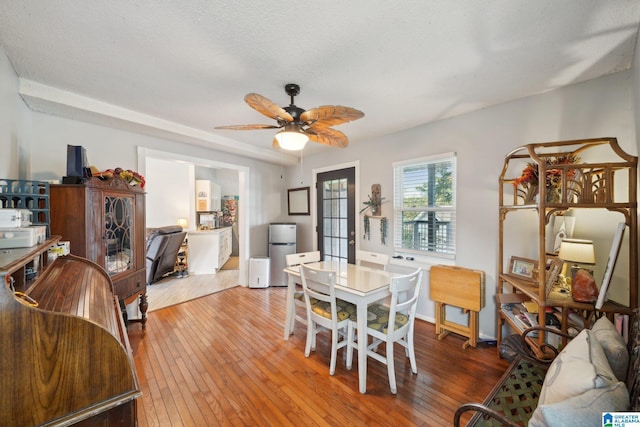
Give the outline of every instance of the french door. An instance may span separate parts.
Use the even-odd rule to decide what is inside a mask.
[[[317,174],[316,180],[317,184],[317,234],[318,248],[324,261],[333,259],[346,261],[350,263],[355,263],[355,240],[356,236],[355,227],[356,223],[355,206],[355,167],[341,169]]]

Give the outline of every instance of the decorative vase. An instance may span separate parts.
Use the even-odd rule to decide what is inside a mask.
[[[524,204],[528,204],[535,203],[538,195],[538,186],[535,184],[527,184],[523,185],[524,190],[523,193],[523,198]]]
[[[551,186],[547,186],[546,189],[546,202],[549,203],[560,203],[561,199],[561,188],[559,187]]]

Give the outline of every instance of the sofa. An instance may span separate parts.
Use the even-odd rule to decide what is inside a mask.
[[[512,426],[527,425],[531,427],[546,426],[588,426],[615,425],[616,412],[640,412],[640,321],[636,310],[630,315],[628,339],[626,343],[613,324],[605,315],[597,319],[591,329],[584,329],[573,338],[550,328],[539,326],[525,330],[510,351],[501,346],[501,354],[513,354],[512,364],[482,403],[470,403],[460,406],[454,415],[454,426],[459,427],[463,414],[470,412],[474,413],[466,426]],[[527,343],[525,337],[543,330],[571,339],[561,351],[547,344],[543,350],[545,354],[552,353],[554,357],[547,359],[540,359]]]
[[[186,236],[186,231],[183,231],[182,226],[167,226],[156,228],[147,229],[146,248],[146,284],[150,285],[158,281],[167,275],[174,272],[177,256],[183,242]]]

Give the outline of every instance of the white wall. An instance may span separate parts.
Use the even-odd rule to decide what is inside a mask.
[[[30,132],[29,120],[30,116],[28,109],[17,93],[18,79],[11,64],[0,47],[0,145],[1,149],[0,162],[0,178],[27,179],[28,171],[27,152],[29,148]]]
[[[145,178],[147,182],[146,187],[146,228],[154,228],[178,224],[178,218],[185,218],[188,222],[188,227],[195,227],[195,216],[193,212],[195,208],[194,183],[194,164],[179,162],[164,159],[146,158]]]
[[[637,155],[632,96],[632,73],[627,71],[535,96],[485,109],[372,140],[352,142],[348,149],[333,150],[304,158],[303,185],[311,185],[313,169],[359,160],[360,193],[358,206],[367,199],[372,184],[382,184],[382,197],[392,198],[392,162],[453,151],[458,153],[457,236],[457,265],[486,271],[486,307],[481,311],[480,336],[494,337],[496,322],[495,299],[498,241],[498,179],[505,155],[513,149],[526,143],[615,136],[625,151]],[[535,230],[529,238],[512,243],[514,255],[536,258]],[[302,228],[300,250],[313,250],[313,232],[310,219],[295,218]],[[392,254],[391,235],[387,246],[362,239],[362,224],[357,227],[359,247],[365,250],[374,250]],[[428,298],[428,285],[424,284],[418,313],[425,319],[434,319],[434,305]],[[287,169],[289,187],[301,187],[299,167],[292,166]],[[592,227],[603,229],[602,225],[586,220],[576,222],[576,233],[586,232]],[[389,230],[393,230],[392,203],[382,205],[382,214],[390,218]],[[600,250],[605,264],[610,242],[601,244]],[[612,231],[605,236],[612,236],[615,222],[611,222]]]

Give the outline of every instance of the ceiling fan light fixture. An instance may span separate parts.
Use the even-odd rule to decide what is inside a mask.
[[[309,140],[308,136],[304,133],[300,131],[299,127],[294,124],[292,125],[288,125],[282,130],[275,134],[275,138],[282,149],[292,151],[298,151],[304,149],[305,145]]]

